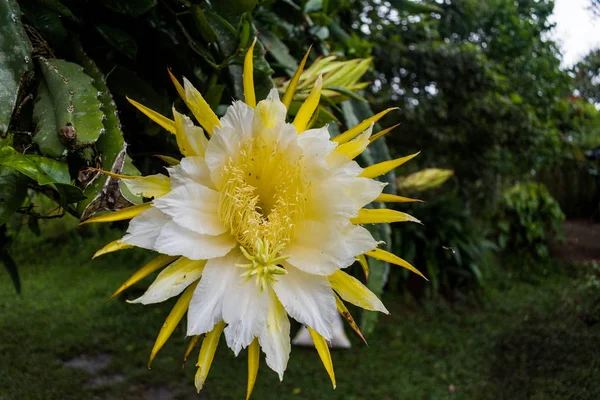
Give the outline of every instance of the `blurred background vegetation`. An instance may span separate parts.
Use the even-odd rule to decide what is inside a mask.
[[[372,263],[368,286],[381,295],[394,315],[377,322],[376,315],[365,312],[360,321],[372,348],[333,354],[340,376],[337,392],[331,392],[313,353],[295,352],[283,386],[261,370],[255,398],[498,398],[600,398],[597,360],[600,355],[600,268],[600,227],[590,221],[600,216],[598,166],[600,139],[600,51],[593,51],[570,69],[561,65],[561,53],[551,39],[553,0],[455,0],[433,1],[389,0],[132,0],[128,1],[0,0],[0,259],[5,267],[0,276],[0,399],[42,398],[189,398],[189,369],[180,373],[177,344],[182,352],[184,329],[180,327],[180,339],[163,350],[152,371],[144,370],[145,358],[169,304],[142,310],[123,304],[129,293],[113,306],[101,302],[145,259],[142,252],[130,251],[91,263],[92,250],[119,236],[125,226],[76,228],[77,221],[98,212],[141,201],[115,182],[89,171],[88,166],[132,174],[161,172],[166,164],[154,154],[178,155],[175,139],[130,106],[125,95],[167,115],[172,106],[184,110],[166,71],[189,78],[220,116],[232,99],[241,98],[241,59],[255,35],[259,39],[254,53],[258,99],[263,98],[273,85],[283,88],[311,44],[310,62],[329,69],[330,79],[315,124],[329,124],[332,136],[359,120],[391,107],[400,107],[379,121],[382,128],[401,125],[374,143],[360,161],[363,165],[422,151],[395,174],[386,175],[387,191],[426,201],[396,206],[420,219],[425,225],[396,224],[372,230],[392,251],[411,262],[429,278],[429,282],[383,263]],[[204,393],[205,398],[240,398],[243,394],[242,364],[221,353]],[[111,357],[96,370],[93,361],[102,356]],[[87,366],[72,373],[69,362]],[[241,377],[228,384],[233,367]]]

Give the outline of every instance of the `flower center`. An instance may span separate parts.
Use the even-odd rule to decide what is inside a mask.
[[[280,148],[277,143],[267,143],[260,138],[254,138],[247,141],[242,147],[239,156],[229,161],[224,168],[225,184],[220,194],[219,217],[248,254],[260,261],[261,265],[270,265],[267,261],[275,258],[294,236],[296,226],[304,214],[307,187],[302,178],[301,157],[292,157]],[[262,243],[260,250],[258,243]]]

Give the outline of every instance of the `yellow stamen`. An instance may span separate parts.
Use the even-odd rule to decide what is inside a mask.
[[[237,267],[248,269],[248,271],[244,272],[241,276],[246,278],[246,282],[254,277],[256,284],[262,292],[276,282],[275,275],[282,275],[287,274],[286,270],[278,265],[289,257],[279,255],[285,244],[281,243],[274,247],[269,245],[269,242],[258,238],[252,251],[254,253],[251,255],[248,250],[240,246],[240,250],[247,259],[252,262],[248,264],[236,264]]]

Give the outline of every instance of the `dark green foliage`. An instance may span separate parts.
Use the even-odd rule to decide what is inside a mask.
[[[532,267],[540,261],[547,261],[549,257],[548,241],[550,237],[560,234],[561,230],[561,224],[565,217],[559,206],[543,184],[526,182],[514,186],[504,193],[503,200],[498,212],[496,227],[498,231],[497,238],[498,245],[509,256],[518,258],[521,262],[523,267]]]
[[[440,195],[439,193],[431,196],[431,200],[424,204],[416,204],[410,208],[410,213],[422,221],[423,226],[415,224],[397,224],[393,226],[394,252],[400,255],[423,272],[430,282],[425,281],[402,270],[393,270],[392,275],[392,282],[401,282],[401,286],[407,288],[418,300],[425,296],[435,296],[439,293],[452,301],[466,294],[477,295],[484,282],[482,265],[490,260],[486,256],[487,251],[494,248],[493,244],[486,239],[485,229],[480,222],[476,221],[461,201],[456,196]]]

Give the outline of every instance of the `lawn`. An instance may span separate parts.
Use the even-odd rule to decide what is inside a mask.
[[[489,280],[481,305],[455,304],[451,306],[440,300],[417,304],[397,294],[385,295],[384,300],[392,315],[382,317],[367,347],[354,336],[352,350],[333,351],[332,355],[337,377],[337,390],[333,389],[316,353],[313,349],[294,348],[283,383],[262,362],[253,399],[600,399],[600,332],[598,295],[583,287],[588,275],[581,264],[560,267],[531,283],[516,281],[501,273]],[[185,344],[185,328],[181,325],[158,356],[150,370],[146,366],[149,353],[159,329],[173,302],[152,306],[130,305],[124,300],[139,296],[149,280],[108,304],[105,300],[136,268],[151,256],[147,252],[129,250],[90,260],[94,251],[119,235],[117,230],[97,229],[73,230],[63,221],[50,221],[42,226],[42,235],[39,239],[26,229],[22,230],[11,251],[21,270],[23,293],[17,296],[5,271],[0,269],[0,400],[43,399],[243,399],[245,395],[247,366],[244,352],[237,358],[221,343],[204,389],[199,396],[193,387],[194,357],[181,369]]]

